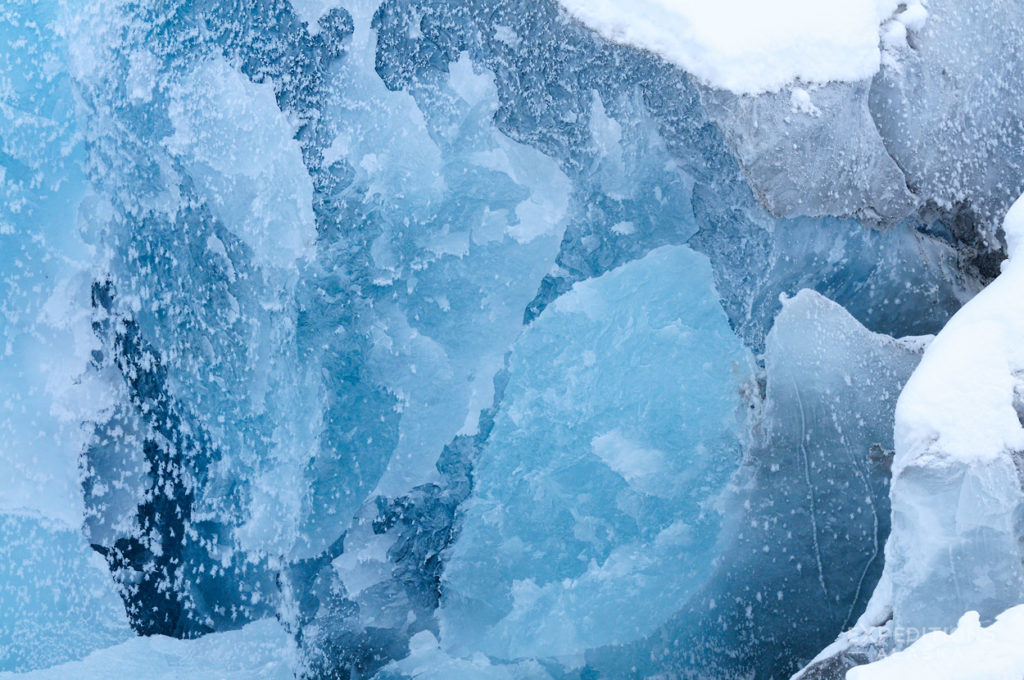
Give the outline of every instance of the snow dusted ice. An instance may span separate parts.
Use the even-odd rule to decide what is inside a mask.
[[[256,0],[246,3],[9,0],[0,7],[0,596],[0,678],[193,678],[610,680],[647,678],[853,680],[894,677],[1017,678],[1021,602],[1024,283],[1024,6],[1007,0],[584,3],[553,0]]]

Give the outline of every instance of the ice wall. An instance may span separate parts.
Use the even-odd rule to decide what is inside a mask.
[[[1024,202],[1016,202],[1003,221],[1009,257],[999,278],[954,316],[932,344],[902,395],[896,411],[896,455],[893,472],[893,534],[887,547],[887,566],[892,572],[894,624],[905,627],[952,626],[964,611],[977,610],[985,621],[1024,598],[1024,568],[1021,563],[1019,518],[1023,509],[1018,457],[1024,448],[1019,381],[1024,359],[1018,350],[1024,316],[1020,303],[1024,276],[1019,249],[1024,231]]]
[[[78,456],[88,436],[87,422],[111,406],[115,396],[103,377],[85,375],[92,350],[99,346],[89,325],[88,292],[95,247],[79,232],[79,205],[89,194],[89,185],[80,168],[85,153],[78,134],[73,88],[66,69],[66,45],[58,38],[57,7],[12,1],[0,9],[0,263],[0,467],[4,470],[0,490],[0,670],[27,670],[61,663],[126,639],[131,632],[109,573],[90,548],[81,528],[84,510]]]
[[[108,2],[67,5],[7,43],[13,55],[3,92],[4,251],[4,385],[11,395],[0,421],[14,444],[0,454],[17,471],[0,496],[12,544],[49,576],[13,590],[46,638],[68,644],[32,665],[62,663],[129,635],[217,636],[277,617],[309,677],[456,673],[621,676],[624,662],[653,674],[710,662],[726,677],[752,670],[770,677],[855,618],[877,573],[876,547],[884,532],[881,466],[888,437],[884,410],[915,353],[885,337],[936,332],[979,285],[960,265],[948,214],[909,212],[883,231],[871,229],[819,187],[785,219],[765,210],[711,101],[686,73],[645,52],[599,40],[552,2],[430,1],[310,3]],[[79,564],[85,625],[59,627],[45,606],[67,564]],[[136,640],[102,658],[132,659],[153,651]],[[762,414],[754,367],[763,358],[768,402]],[[712,641],[708,648],[666,645],[664,639]],[[878,374],[872,383],[847,368],[860,362]],[[108,579],[86,555],[87,545],[107,562]],[[794,624],[814,633],[779,642]],[[842,346],[832,364],[821,348]]]
[[[512,348],[502,408],[476,468],[474,495],[465,508],[460,537],[450,552],[444,578],[445,597],[441,611],[442,637],[448,647],[467,653],[477,649],[500,658],[569,656],[597,646],[627,642],[649,633],[681,607],[710,574],[726,509],[715,505],[741,457],[745,425],[743,393],[752,389],[752,358],[732,332],[720,306],[707,259],[682,246],[662,248],[593,280],[579,283],[536,318]],[[630,606],[636,600],[650,603],[641,609]]]
[[[838,305],[807,289],[785,302],[768,336],[765,357],[766,398],[755,435],[725,506],[743,509],[729,525],[714,573],[680,612],[646,640],[624,648],[605,648],[589,655],[590,663],[608,677],[645,677],[660,670],[701,677],[769,677],[795,669],[794,660],[811,657],[832,638],[826,632],[851,624],[864,608],[882,568],[882,551],[888,528],[888,473],[892,443],[892,410],[903,385],[918,361],[921,342],[896,340],[867,330]]]
[[[900,649],[933,629],[950,630],[965,612],[972,611],[985,623],[1024,598],[1020,525],[1022,496],[1019,453],[1024,445],[1019,379],[1021,373],[1017,339],[1022,331],[1020,303],[1021,278],[1020,247],[1024,230],[1024,203],[1019,200],[1009,209],[1003,224],[1009,258],[1003,264],[1000,276],[956,314],[929,346],[901,395],[895,410],[895,454],[892,473],[892,531],[885,548],[885,574],[873,607],[876,611],[831,647],[803,677],[826,677],[829,664],[843,668],[871,661],[894,649]]]

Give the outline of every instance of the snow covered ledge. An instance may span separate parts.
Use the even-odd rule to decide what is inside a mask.
[[[1024,494],[1021,486],[1020,459],[1024,446],[1024,198],[1020,199],[1009,209],[1004,224],[1009,256],[999,277],[959,311],[933,341],[902,392],[895,411],[895,455],[892,474],[892,531],[886,549],[886,568],[892,583],[894,629],[951,628],[967,610],[977,610],[986,622],[1010,606],[1024,601],[1024,570],[1021,547]]]
[[[1020,197],[1003,220],[1008,255],[999,277],[955,314],[930,344],[899,398],[895,412],[895,453],[891,482],[892,530],[885,549],[886,567],[867,610],[855,627],[823,652],[793,680],[839,679],[849,667],[870,662],[921,640],[898,658],[917,659],[920,648],[957,650],[977,639],[989,646],[1012,624],[1018,632],[1022,613],[1006,614],[984,635],[978,632],[980,623],[988,623],[1005,610],[1024,602],[1022,453],[1024,448],[1024,199]],[[901,677],[993,679],[996,675],[930,674],[896,675],[857,671],[849,679]],[[951,636],[931,631],[951,631],[959,623],[960,630]],[[885,668],[902,669],[899,663],[884,663]]]
[[[568,12],[608,40],[650,50],[691,73],[708,85],[743,95],[776,91],[796,81],[815,83],[868,80],[878,71],[881,59],[880,42],[923,23],[928,14],[920,1],[882,0],[714,0],[633,0],[558,0]]]

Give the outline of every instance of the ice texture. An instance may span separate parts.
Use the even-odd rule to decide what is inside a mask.
[[[963,263],[967,214],[909,203],[866,126],[861,84],[828,93],[791,91],[766,109],[778,134],[785,121],[772,106],[811,118],[829,108],[832,123],[800,127],[804,140],[840,125],[859,126],[844,151],[880,163],[843,187],[812,158],[794,177],[821,184],[778,183],[774,206],[757,178],[797,167],[800,152],[779,165],[757,164],[780,149],[779,135],[747,148],[749,116],[730,119],[691,75],[650,53],[601,40],[552,1],[386,0],[69,2],[4,4],[0,66],[2,362],[0,514],[5,548],[0,596],[19,603],[0,615],[0,631],[15,638],[3,670],[52,665],[51,675],[138,673],[339,677],[617,677],[707,670],[722,677],[785,675],[858,617],[879,574],[892,403],[918,353],[892,337],[935,333],[981,286],[983,276]]]
[[[95,649],[117,643],[132,635],[120,599],[104,565],[91,550],[81,528],[84,509],[78,456],[88,437],[87,421],[111,405],[115,397],[101,376],[86,376],[91,351],[100,345],[91,332],[88,310],[90,267],[95,252],[77,228],[78,205],[90,192],[81,167],[85,151],[76,133],[77,116],[64,45],[55,34],[56,6],[14,1],[0,8],[0,253],[0,466],[4,470],[0,490],[0,670],[31,670],[79,658]]]
[[[951,629],[967,610],[985,624],[1024,597],[1024,572],[1021,565],[1021,503],[1020,451],[1024,450],[1020,379],[1022,358],[1017,340],[1022,332],[1020,303],[1022,286],[1021,245],[1024,240],[1024,202],[1019,198],[1007,213],[1003,223],[1008,255],[999,277],[956,313],[930,344],[900,396],[895,411],[895,452],[891,480],[892,530],[885,548],[885,574],[875,596],[875,615],[859,622],[854,630],[844,635],[801,677],[820,678],[828,666],[848,667],[872,661],[894,649],[901,649],[928,630]]]
[[[86,543],[79,529],[65,527],[54,521],[25,515],[0,514],[0,670],[26,671],[50,666],[79,658],[92,651],[122,642],[132,636],[123,606],[104,562]]]
[[[1024,10],[1018,3],[1001,0],[983,0],[964,4],[955,0],[928,0],[927,19],[922,25],[913,20],[920,15],[912,3],[903,17],[911,31],[873,81],[869,103],[879,131],[893,159],[901,166],[911,191],[942,206],[966,208],[987,227],[981,234],[992,240],[1006,210],[1024,189],[1024,157],[1020,153],[1023,131],[1018,116],[1024,83],[1015,55],[1024,36],[1021,20]]]
[[[1021,307],[1024,273],[1021,244],[1024,233],[1024,202],[1018,200],[1009,211],[1003,224],[1009,255],[998,278],[959,311],[933,341],[902,395],[896,410],[896,454],[893,470],[893,533],[887,546],[887,568],[892,571],[894,620],[898,627],[952,626],[964,611],[975,610],[987,621],[1024,597],[1024,569],[1021,565],[1019,514],[1024,511],[1018,459],[1024,448],[1020,377],[1024,369],[1024,358],[1018,340],[1024,332],[1024,311]]]
[[[683,609],[651,637],[624,649],[608,647],[591,654],[591,663],[608,677],[629,676],[635,666],[641,678],[665,669],[683,676],[704,674],[708,677],[769,677],[796,670],[792,660],[810,657],[833,638],[825,632],[849,626],[862,612],[882,571],[882,551],[888,530],[888,472],[892,443],[892,411],[902,386],[919,360],[921,343],[896,340],[867,330],[836,303],[806,289],[786,301],[769,334],[765,352],[766,396],[755,437],[737,474],[728,507],[743,508],[730,524],[713,574]]]
[[[240,630],[213,634],[196,640],[182,640],[163,636],[139,637],[96,651],[82,659],[27,673],[0,672],[0,680],[62,680],[68,678],[79,680],[108,680],[112,678],[131,678],[135,680],[172,680],[182,678],[193,680],[292,680],[300,669],[293,640],[276,621],[266,620],[248,625]]]
[[[890,154],[869,110],[870,79],[815,87],[800,83],[776,92],[753,96],[740,96],[728,91],[705,88],[702,95],[709,114],[722,131],[765,207],[774,214],[782,216],[855,216],[873,223],[888,225],[901,220],[915,212],[921,200],[909,191],[903,171]]]
[[[568,656],[596,646],[630,641],[651,632],[683,604],[710,573],[722,523],[721,509],[713,506],[740,461],[745,405],[741,394],[750,388],[752,359],[730,328],[718,300],[707,259],[682,245],[662,248],[593,280],[578,283],[534,320],[512,348],[502,408],[476,469],[474,495],[465,508],[460,538],[452,548],[444,578],[445,596],[440,615],[446,645],[464,652],[479,650],[500,658]],[[649,603],[641,609],[629,606],[635,600]]]

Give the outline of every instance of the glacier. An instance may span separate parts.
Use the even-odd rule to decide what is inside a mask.
[[[0,440],[0,677],[565,678],[871,678],[948,644],[999,647],[1022,599],[1018,267],[1021,225],[1020,8],[1004,0],[854,3],[792,1],[754,11],[737,0],[712,11],[689,2],[579,3],[574,0],[141,0],[12,0],[0,8]]]

